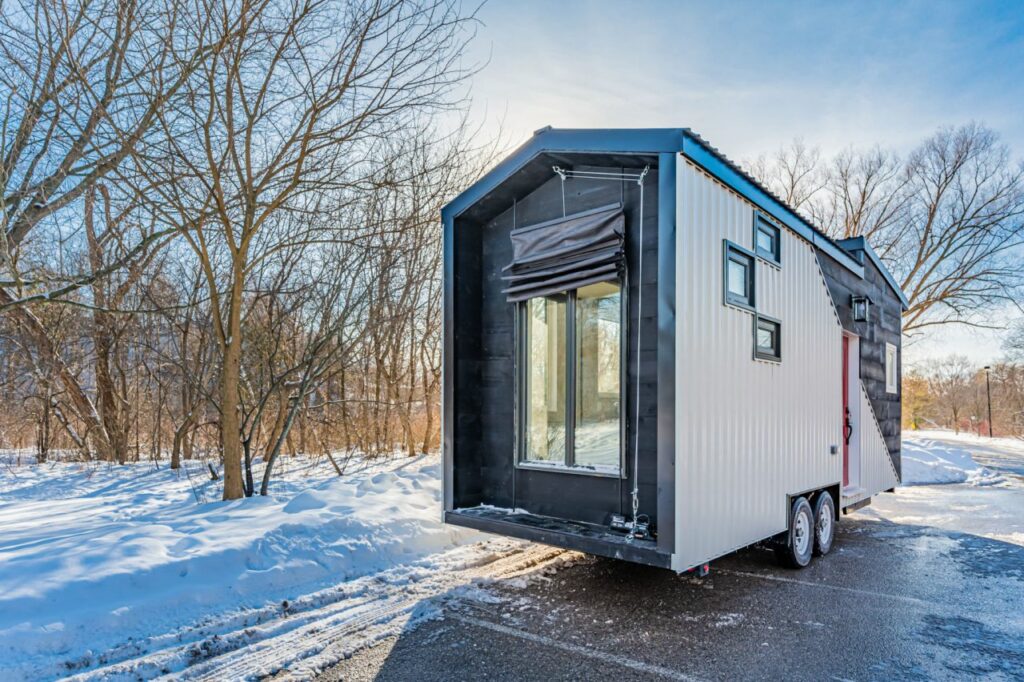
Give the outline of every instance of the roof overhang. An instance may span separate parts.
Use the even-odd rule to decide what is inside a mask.
[[[581,153],[639,155],[679,153],[770,215],[860,278],[864,278],[864,265],[848,249],[828,237],[697,134],[686,128],[614,129],[557,129],[546,127],[535,132],[533,136],[468,188],[442,208],[442,221],[450,223],[542,153]],[[910,305],[900,288],[865,240],[863,250],[882,273],[906,309]]]
[[[577,153],[607,153],[637,155],[678,152],[683,148],[684,129],[554,129],[547,127],[536,131],[533,136],[442,209],[442,218],[455,218],[497,187],[538,155],[546,152]]]

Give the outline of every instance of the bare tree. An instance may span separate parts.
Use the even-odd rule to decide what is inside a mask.
[[[802,139],[798,138],[792,141],[789,146],[779,148],[773,155],[762,155],[750,164],[752,173],[777,194],[790,206],[798,210],[804,209],[811,199],[827,186],[829,177],[822,163],[820,149],[808,147]]]
[[[187,105],[162,114],[170,162],[155,170],[180,179],[171,189],[161,190],[169,215],[199,258],[211,299],[212,318],[220,363],[220,393],[218,397],[224,462],[224,498],[235,499],[244,495],[239,398],[246,285],[263,262],[294,244],[325,239],[318,221],[311,221],[298,233],[283,233],[280,213],[309,211],[356,189],[372,190],[380,141],[399,133],[422,112],[443,110],[457,100],[454,89],[468,73],[459,66],[469,20],[456,5],[446,1],[409,2],[402,0],[336,3],[313,0],[290,2],[251,0],[234,3],[211,0],[205,12],[212,22],[199,28],[211,36],[226,34],[236,21],[239,35],[220,49],[185,86]]]
[[[939,408],[946,413],[946,424],[959,433],[965,407],[970,403],[972,396],[972,383],[977,370],[964,355],[951,355],[944,358],[931,360],[926,366],[925,374],[930,392],[938,404]]]
[[[177,95],[192,73],[210,54],[213,46],[175,29],[189,7],[176,0],[148,4],[115,0],[41,0],[0,4],[0,99],[3,115],[0,134],[0,311],[8,311],[32,345],[31,349],[61,386],[90,440],[104,457],[113,458],[114,445],[99,412],[71,369],[49,341],[46,328],[26,303],[54,301],[137,259],[140,253],[171,234],[170,229],[146,233],[135,247],[124,243],[120,261],[108,263],[100,271],[23,273],[19,267],[19,253],[30,237],[53,238],[37,234],[66,224],[83,225],[82,199],[104,178],[122,172],[123,166],[149,142],[158,121],[158,111]],[[223,42],[224,35],[216,35],[212,43]]]
[[[772,163],[754,163],[753,170],[763,182],[802,209],[834,239],[866,235],[899,281],[911,304],[903,319],[903,332],[912,333],[935,326],[953,323],[981,326],[989,324],[984,313],[999,305],[1017,305],[1024,276],[1018,265],[1018,249],[1024,242],[1024,165],[1012,161],[1008,149],[993,131],[974,123],[954,128],[942,128],[903,159],[879,148],[841,153],[825,167],[800,144],[781,150]],[[824,171],[827,180],[819,187],[806,179]]]

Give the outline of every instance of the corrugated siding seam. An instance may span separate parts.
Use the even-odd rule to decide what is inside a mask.
[[[879,423],[875,414],[873,407],[862,380],[859,380],[862,400],[862,416],[865,404],[868,412],[871,416],[871,422],[875,428],[875,433],[878,437],[885,455],[884,459],[897,483],[901,483],[901,478],[893,465],[889,451]]]

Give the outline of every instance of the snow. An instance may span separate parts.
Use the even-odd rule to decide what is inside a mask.
[[[144,679],[185,670],[216,679],[236,679],[256,669],[267,675],[283,667],[310,672],[396,631],[441,613],[436,600],[457,593],[472,599],[477,582],[495,577],[511,583],[545,562],[565,561],[568,553],[441,524],[441,467],[437,456],[357,462],[340,478],[326,460],[282,457],[269,497],[222,502],[203,465],[194,461],[175,473],[162,461],[121,466],[61,462],[33,465],[31,453],[0,452],[0,680],[47,680],[75,674],[77,679]],[[1014,474],[1024,464],[1024,443],[1011,439],[986,439],[940,432],[904,434],[903,459],[904,485],[891,495],[877,495],[861,515],[900,524],[932,527],[1024,545],[1024,476]],[[739,623],[727,619],[712,625],[729,628]]]
[[[979,487],[968,484],[898,487],[894,494],[882,494],[874,496],[870,506],[857,512],[860,517],[882,519],[901,525],[923,526],[983,537],[1008,543],[1024,546],[1024,490],[1016,484],[1003,487]]]
[[[230,613],[270,607],[280,610],[285,601],[362,576],[389,571],[389,581],[398,585],[431,568],[431,561],[446,551],[483,540],[484,534],[441,524],[439,457],[402,458],[379,464],[363,463],[340,479],[326,462],[285,458],[269,496],[221,503],[218,484],[211,482],[198,462],[177,473],[153,462],[122,466],[55,462],[37,466],[23,464],[30,456],[0,452],[0,679],[49,679],[106,662],[112,650],[145,650],[147,641]]]
[[[988,438],[969,433],[936,430],[904,432],[902,443],[903,484],[891,495],[882,494],[873,497],[871,506],[857,513],[899,524],[929,527],[987,538],[1017,545],[1024,545],[1024,441],[1011,438]]]
[[[928,437],[936,435],[923,432],[917,432],[912,435],[904,434],[902,445],[902,482],[903,486],[929,484],[968,483],[975,486],[993,485],[1003,482],[1004,478],[996,472],[977,463],[969,451],[955,445]]]
[[[975,446],[986,447],[994,447],[1004,451],[1015,453],[1024,454],[1024,440],[1011,437],[992,437],[984,436],[968,431],[955,432],[950,430],[927,430],[909,431],[903,433],[904,443],[908,439],[923,439],[947,441],[955,442],[969,448]]]

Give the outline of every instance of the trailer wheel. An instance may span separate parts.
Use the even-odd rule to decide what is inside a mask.
[[[809,564],[813,556],[814,540],[814,515],[810,504],[805,497],[799,497],[792,503],[788,533],[784,534],[785,540],[774,547],[777,558],[782,565],[791,568],[804,568]]]
[[[836,517],[832,497],[826,490],[818,495],[814,505],[814,555],[821,556],[827,554],[831,549],[835,535]]]

